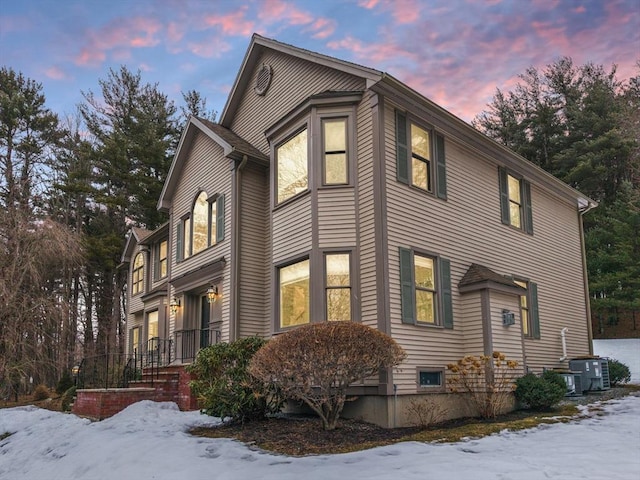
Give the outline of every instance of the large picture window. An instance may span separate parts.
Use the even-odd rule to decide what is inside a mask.
[[[180,261],[200,252],[213,245],[215,245],[224,239],[224,195],[219,195],[209,198],[206,192],[200,192],[196,198],[192,210],[188,216],[184,217],[178,225],[177,236],[177,260]]]
[[[280,328],[284,328],[309,323],[310,319],[310,265],[309,258],[305,260],[279,268],[278,271],[279,293],[279,318]]]
[[[144,261],[142,253],[138,253],[135,257],[134,260],[132,272],[132,280],[131,291],[133,295],[143,292],[144,276]]]
[[[328,321],[348,321],[352,319],[352,309],[351,292],[352,290],[350,268],[350,253],[332,253],[325,255],[325,267],[326,317]]]
[[[276,180],[277,202],[278,204],[308,189],[308,153],[307,130],[305,129],[300,132],[279,146],[276,150],[277,163],[276,166]]]

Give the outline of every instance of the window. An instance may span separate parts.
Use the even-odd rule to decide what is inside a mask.
[[[401,311],[402,323],[442,326],[449,329],[453,329],[453,318],[450,267],[449,260],[439,257],[415,252],[410,249],[400,248]]]
[[[347,119],[342,118],[336,119],[324,119],[322,122],[324,170],[323,185],[341,185],[348,184],[348,166],[347,143]]]
[[[154,279],[157,280],[166,277],[167,273],[167,246],[168,242],[165,240],[157,244],[155,250],[155,258]]]
[[[325,270],[326,274],[325,281],[326,313],[326,319],[329,321],[348,321],[352,319],[351,285],[350,264],[350,253],[325,254]]]
[[[530,183],[507,172],[507,170],[499,167],[499,179],[502,223],[506,224],[525,231],[526,233],[533,234],[531,199],[531,193]]]
[[[408,119],[404,113],[396,111],[396,143],[397,165],[397,180],[425,191],[435,193],[438,198],[447,199],[446,172],[446,165],[444,145],[444,137]]]
[[[308,258],[304,260],[278,269],[279,295],[279,315],[280,327],[283,328],[309,323],[310,319],[310,263]]]
[[[208,197],[206,192],[201,192],[197,197],[193,207],[192,224],[192,254],[195,254],[207,248],[209,241],[209,210]]]
[[[216,195],[213,199],[209,198],[206,192],[200,192],[196,198],[191,213],[182,219],[177,226],[177,234],[176,253],[178,261],[185,259],[204,250],[210,246],[215,245],[224,239],[224,195]]]
[[[420,389],[426,389],[438,391],[443,389],[444,385],[444,369],[440,368],[430,368],[418,367],[417,372],[417,377],[418,385]]]
[[[277,160],[276,167],[276,180],[277,202],[278,204],[308,189],[308,153],[307,130],[306,128],[276,148],[276,153]]]
[[[134,295],[142,292],[143,288],[144,280],[144,261],[142,253],[138,253],[135,257],[133,266],[132,275],[132,285],[131,289],[132,295]]]
[[[538,300],[537,285],[533,282],[522,280],[514,280],[514,283],[527,290],[527,292],[519,298],[521,318],[522,332],[524,337],[540,339],[540,331],[538,307]]]
[[[140,351],[140,327],[136,327],[131,329],[130,334],[130,352],[133,353]]]

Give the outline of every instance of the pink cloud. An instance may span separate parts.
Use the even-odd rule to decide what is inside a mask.
[[[349,36],[341,40],[328,42],[327,46],[335,51],[340,49],[350,51],[357,57],[359,61],[365,61],[370,65],[373,63],[382,64],[402,57],[410,59],[415,59],[415,54],[406,50],[406,48],[398,46],[391,42],[376,43],[364,42]]]
[[[288,24],[293,25],[303,25],[313,22],[314,18],[310,13],[296,7],[295,4],[281,0],[265,0],[262,5],[262,9],[258,15],[260,19],[268,23],[273,23],[279,21],[283,21]]]
[[[376,7],[376,6],[379,2],[379,0],[360,0],[357,5],[366,9],[372,9]]]
[[[232,48],[229,44],[216,37],[212,37],[199,42],[190,42],[187,46],[188,50],[195,55],[206,58],[218,58],[225,52],[229,51]]]
[[[328,37],[333,34],[336,28],[336,23],[334,20],[321,17],[311,24],[307,30],[314,32],[312,35],[313,38],[324,39]]]
[[[247,9],[246,5],[237,11],[223,15],[214,14],[206,15],[204,18],[205,25],[209,27],[219,26],[223,33],[230,35],[250,36],[254,29],[254,22],[245,19]]]
[[[370,10],[374,9],[378,7],[383,11],[390,12],[397,24],[404,24],[413,23],[419,19],[420,17],[421,4],[419,0],[362,0],[358,2],[358,6]]]
[[[49,78],[55,80],[65,80],[70,78],[66,73],[66,72],[59,67],[57,66],[53,66],[48,68],[47,68],[44,73]]]
[[[158,37],[162,27],[158,20],[142,17],[124,18],[115,19],[101,29],[94,31],[89,31],[85,40],[86,45],[75,58],[75,63],[79,65],[95,65],[104,61],[108,52],[119,51],[118,56],[122,58],[127,56],[121,51],[125,49],[151,47],[155,46],[161,41]]]

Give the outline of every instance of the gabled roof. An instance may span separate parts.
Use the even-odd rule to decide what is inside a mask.
[[[138,227],[131,227],[128,235],[123,253],[121,259],[121,263],[128,263],[130,260],[135,246],[141,243],[154,232]]]
[[[230,130],[218,124],[191,115],[184,129],[175,155],[158,201],[158,210],[167,211],[171,204],[171,200],[177,186],[181,171],[185,164],[194,138],[198,132],[205,134],[222,148],[226,157],[231,159],[240,161],[245,157],[268,167],[270,159],[248,142]]]
[[[497,273],[485,266],[473,263],[459,282],[458,287],[461,293],[489,288],[507,290],[517,294],[524,294],[526,290],[509,278]]]
[[[381,79],[383,72],[367,67],[297,47],[271,39],[266,38],[254,33],[250,43],[220,119],[220,124],[226,127],[230,126],[243,94],[251,80],[252,74],[262,53],[268,48],[291,56],[335,69],[368,80],[367,84],[376,82]]]
[[[434,125],[437,130],[452,137],[487,160],[517,172],[561,198],[575,205],[582,211],[598,206],[596,202],[563,182],[533,163],[483,134],[467,123],[387,73],[374,69],[283,43],[254,34],[250,43],[220,119],[220,125],[230,127],[243,94],[252,78],[252,74],[263,52],[268,49],[273,50],[347,73],[365,79],[367,88],[418,114],[424,119]]]

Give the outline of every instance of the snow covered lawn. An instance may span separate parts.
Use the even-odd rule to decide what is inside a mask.
[[[300,479],[308,480],[345,478],[358,479],[453,479],[493,480],[498,478],[523,480],[544,479],[597,479],[638,480],[640,476],[640,395],[603,403],[603,415],[592,414],[589,418],[568,424],[544,425],[534,429],[516,432],[505,432],[481,439],[449,444],[427,444],[408,442],[354,453],[297,458],[274,455],[254,450],[236,441],[193,437],[186,433],[188,427],[215,423],[216,419],[193,412],[180,412],[175,404],[144,401],[133,405],[114,417],[93,423],[75,416],[31,407],[23,407],[0,410],[0,436],[6,432],[15,432],[0,442],[0,478],[4,480],[143,480]]]

